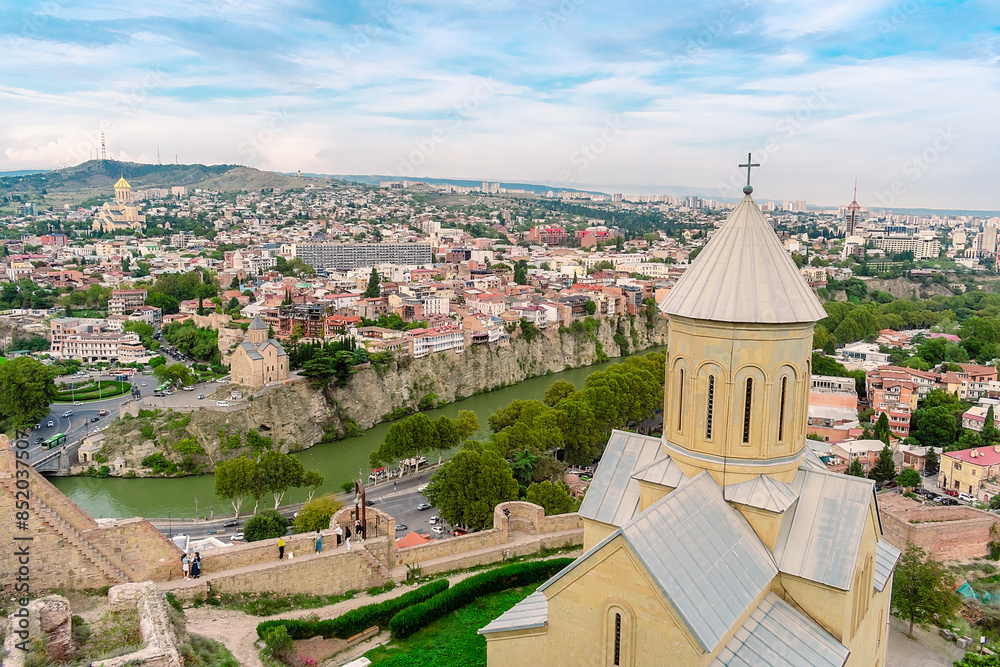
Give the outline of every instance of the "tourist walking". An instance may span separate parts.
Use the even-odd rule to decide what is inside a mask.
[[[397,484],[394,480],[393,485],[393,491],[396,492],[397,488]]]
[[[319,529],[317,529],[316,534],[315,543],[315,547],[316,553],[322,553],[322,537],[321,533]]]
[[[356,540],[359,542],[363,541],[364,537],[364,533],[362,525],[360,520],[356,520],[355,528],[355,532]]]
[[[278,544],[279,556],[279,560],[283,560],[285,547],[285,542],[283,537],[279,537]]]
[[[342,528],[338,523],[334,531],[336,538],[336,545],[338,548],[342,544],[344,532]]]
[[[350,527],[346,528],[344,533],[346,545],[347,545],[348,550],[351,550],[351,545],[350,540],[351,536],[351,532]]]
[[[182,555],[181,563],[182,561],[182,569],[185,580],[189,579],[189,575],[190,561],[187,553]]]
[[[197,579],[200,577],[201,565],[200,553],[196,552],[193,559],[191,563],[191,575],[192,579]]]

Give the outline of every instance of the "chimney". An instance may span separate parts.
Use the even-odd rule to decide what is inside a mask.
[[[976,449],[972,449],[970,453],[970,457],[972,458],[976,458],[978,455],[978,450]]]

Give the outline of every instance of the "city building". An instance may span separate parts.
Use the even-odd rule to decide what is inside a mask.
[[[982,499],[983,487],[1000,473],[1000,446],[984,447],[941,453],[938,481],[939,487],[973,495],[978,499]]]
[[[432,246],[428,243],[306,243],[293,245],[294,256],[299,258],[308,265],[318,270],[339,269],[350,269],[373,266],[379,264],[414,265],[433,264]]]
[[[817,435],[825,441],[834,441],[848,439],[851,429],[859,427],[858,414],[858,397],[854,378],[812,375],[808,401],[807,434]]]
[[[488,665],[648,665],[794,665],[798,667],[869,667],[885,665],[892,576],[900,552],[885,540],[871,480],[832,473],[805,443],[813,325],[826,315],[753,199],[747,193],[659,307],[669,317],[662,438],[614,431],[579,511],[584,523],[584,554],[518,604],[479,631],[486,637]]]
[[[139,209],[132,201],[130,184],[122,177],[114,186],[115,198],[114,202],[106,202],[98,211],[91,229],[96,232],[117,233],[128,230],[136,231],[143,229],[145,222],[145,216],[139,213]]]
[[[914,260],[937,258],[940,254],[941,248],[940,239],[931,237],[898,235],[881,233],[872,233],[866,239],[866,243],[889,254],[912,253]]]
[[[247,340],[237,345],[230,358],[231,384],[252,388],[256,388],[275,382],[280,382],[289,378],[289,368],[287,354],[279,342],[268,337],[268,327],[257,315],[247,329]]]
[[[112,295],[108,302],[108,315],[123,315],[134,312],[138,308],[144,305],[147,297],[147,290],[143,289],[125,289],[119,290],[117,289],[112,291]]]
[[[49,353],[52,357],[78,359],[84,363],[109,362],[118,361],[130,363],[146,358],[147,353],[137,334],[112,330],[106,320],[62,317],[50,320],[50,333],[51,341]]]
[[[288,338],[296,335],[303,340],[322,341],[325,336],[326,309],[323,305],[311,303],[304,304],[294,304],[278,307],[278,328],[277,335],[282,338]]]
[[[414,329],[406,333],[412,340],[412,356],[417,359],[435,353],[450,351],[457,353],[463,352],[465,343],[465,335],[461,328],[452,326],[445,326],[427,329]]]

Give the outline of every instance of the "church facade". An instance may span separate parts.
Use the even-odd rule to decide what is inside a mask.
[[[141,231],[145,224],[145,216],[139,213],[139,207],[132,201],[131,186],[122,176],[114,186],[115,196],[115,202],[107,202],[98,210],[97,215],[92,225],[92,230],[96,232],[114,233],[128,230]]]
[[[289,378],[289,368],[287,354],[279,342],[268,337],[268,326],[256,315],[247,329],[247,340],[238,344],[232,354],[230,359],[231,383],[251,388],[258,388],[270,383],[283,381]]]
[[[745,196],[659,307],[669,318],[662,439],[614,431],[579,512],[584,521],[584,554],[519,604],[479,631],[486,637],[489,667],[524,664],[618,666],[662,665],[867,667],[884,665],[892,576],[900,552],[884,541],[872,481],[829,472],[805,444],[813,326],[826,315],[749,193]]]

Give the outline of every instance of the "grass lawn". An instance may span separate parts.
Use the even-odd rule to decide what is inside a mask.
[[[424,667],[470,667],[486,665],[486,640],[476,632],[533,592],[540,584],[532,584],[483,597],[449,615],[442,618],[404,640],[395,640],[384,646],[378,647],[364,654],[374,665],[392,667],[409,667],[413,665]]]

